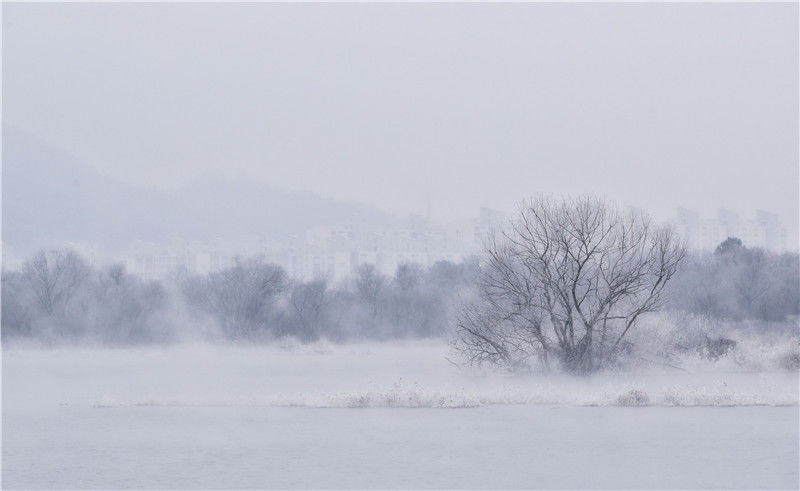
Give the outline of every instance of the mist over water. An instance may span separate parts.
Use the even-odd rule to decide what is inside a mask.
[[[800,481],[800,257],[798,253],[798,4],[480,4],[454,3],[318,4],[317,3],[2,4],[2,486],[19,489],[795,489]]]
[[[797,371],[733,371],[724,363],[690,373],[661,366],[632,372],[610,372],[587,377],[543,374],[524,376],[456,369],[445,360],[448,351],[439,341],[398,343],[312,344],[263,347],[202,344],[159,348],[29,350],[5,349],[3,359],[4,484],[9,487],[50,488],[66,484],[89,488],[124,487],[313,487],[318,485],[384,487],[454,487],[489,486],[525,488],[569,483],[577,487],[637,485],[660,482],[671,486],[790,487],[796,481],[798,401]],[[622,456],[638,464],[636,469],[582,474],[553,455],[595,453],[601,461]],[[549,466],[521,465],[518,453],[540,456]],[[489,451],[491,468],[476,467],[470,462]],[[695,451],[707,457],[691,465],[685,458]],[[588,445],[619,446],[614,452],[600,452]]]
[[[79,356],[93,361],[72,374],[91,381],[79,393],[48,387],[45,396],[60,405],[102,408],[151,407],[237,407],[242,406],[344,408],[471,408],[492,405],[538,404],[576,406],[798,406],[797,374],[779,369],[755,372],[730,370],[733,363],[706,366],[704,370],[687,372],[663,366],[646,368],[635,372],[608,372],[588,377],[536,374],[514,377],[507,374],[454,368],[446,362],[447,353],[440,343],[413,341],[394,346],[383,343],[329,344],[259,348],[230,346],[200,345],[153,350],[129,349],[107,352],[102,350],[34,351],[7,352],[11,371],[59,369],[72,365]],[[91,372],[117,374],[103,377],[91,376]],[[126,382],[123,388],[116,382],[120,379]]]

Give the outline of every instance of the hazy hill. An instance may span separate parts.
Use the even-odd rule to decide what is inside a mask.
[[[103,254],[116,254],[137,240],[165,243],[178,235],[190,240],[207,240],[218,236],[234,241],[249,234],[276,237],[302,232],[309,227],[353,222],[384,223],[394,221],[390,215],[365,205],[328,200],[312,194],[282,191],[262,184],[207,177],[176,191],[145,188],[116,181],[28,134],[13,128],[3,127],[2,214],[4,244],[18,254],[26,254],[36,249],[70,241],[85,241],[98,246]]]

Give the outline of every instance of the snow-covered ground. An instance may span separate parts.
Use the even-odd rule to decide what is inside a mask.
[[[667,367],[583,377],[560,375],[516,376],[460,370],[447,361],[448,351],[441,341],[384,344],[248,346],[198,345],[140,349],[62,349],[6,348],[3,353],[3,487],[10,488],[582,488],[789,488],[798,486],[798,373],[783,371],[742,371],[729,363],[699,364],[687,372]]]

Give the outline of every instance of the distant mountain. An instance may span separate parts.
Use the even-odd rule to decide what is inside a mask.
[[[150,189],[115,181],[27,133],[3,126],[2,195],[3,244],[19,254],[71,241],[84,241],[95,245],[106,255],[118,254],[137,240],[166,243],[178,235],[188,240],[207,240],[219,237],[234,241],[251,233],[273,238],[300,233],[311,227],[356,222],[368,224],[389,223],[395,221],[391,215],[366,205],[329,200],[309,193],[288,192],[257,183],[207,177],[176,191]]]

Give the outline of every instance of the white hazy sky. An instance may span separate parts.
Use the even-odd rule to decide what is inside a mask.
[[[750,215],[757,207],[779,213],[790,228],[798,221],[798,4],[425,4],[3,4],[3,121],[30,132],[118,180],[174,188],[208,173],[259,180],[279,187],[372,204],[397,214],[429,212],[438,219],[464,219],[482,205],[506,210],[521,198],[537,193],[599,193],[665,217],[679,204],[709,214],[721,206]]]

